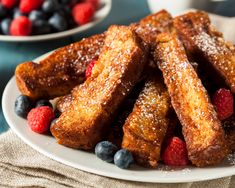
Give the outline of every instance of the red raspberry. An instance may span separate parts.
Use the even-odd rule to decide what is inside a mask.
[[[18,0],[1,0],[1,2],[3,5],[5,7],[9,9],[13,8],[18,2]]]
[[[164,162],[166,165],[175,166],[184,166],[188,164],[189,162],[188,158],[188,154],[186,146],[186,143],[179,138],[177,137],[172,137],[167,143],[167,145],[164,151],[163,150],[163,154],[162,158]]]
[[[27,117],[28,123],[28,124],[32,130],[33,131],[41,134],[47,132],[49,130],[51,121],[54,119],[54,114],[53,109],[47,106],[39,106],[41,107],[34,108],[29,112]]]
[[[83,3],[79,3],[74,6],[72,10],[72,14],[76,23],[80,25],[82,25],[88,23],[92,18],[94,14],[95,10],[94,6],[90,3],[85,2]]]
[[[13,20],[10,26],[10,34],[14,36],[29,36],[31,34],[32,28],[32,23],[28,18],[24,16],[20,16]]]
[[[32,12],[30,11],[35,10],[41,7],[43,2],[43,0],[21,0],[20,3],[20,10],[21,12],[26,14]]]
[[[85,2],[88,2],[92,4],[96,10],[98,9],[100,4],[100,0],[85,0]]]
[[[217,90],[213,97],[213,103],[215,106],[218,114],[218,118],[221,120],[225,120],[226,119],[232,115],[234,110],[234,102],[233,95],[230,90],[224,89],[226,88],[222,88],[218,90]]]
[[[91,76],[92,72],[92,70],[97,61],[96,60],[92,60],[88,65],[86,69],[85,76],[86,79]]]

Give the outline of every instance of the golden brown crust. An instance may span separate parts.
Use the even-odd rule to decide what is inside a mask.
[[[151,75],[147,80],[144,87],[137,100],[134,107],[132,113],[128,117],[125,123],[123,128],[124,134],[123,138],[122,147],[127,149],[131,151],[137,164],[148,167],[156,168],[158,161],[160,157],[161,146],[167,130],[170,121],[169,116],[172,109],[170,102],[170,97],[159,72],[155,72],[155,74]]]
[[[176,17],[174,20],[174,25],[177,31],[185,46],[188,53],[193,56],[197,56],[194,58],[197,59],[198,58],[198,54],[205,58],[206,60],[214,69],[225,81],[231,89],[234,94],[235,92],[235,47],[230,43],[226,42],[223,38],[222,34],[215,30],[215,28],[211,26],[210,20],[207,13],[203,12],[191,12],[181,16]]]
[[[171,98],[172,104],[183,127],[183,133],[187,146],[189,158],[195,166],[204,166],[216,164],[222,161],[223,158],[228,154],[228,150],[226,144],[224,132],[213,106],[210,102],[208,95],[196,73],[188,61],[183,47],[175,35],[167,34],[162,34],[157,37],[157,46],[154,54],[156,62],[163,73],[164,80]]]
[[[143,47],[140,39],[130,27],[120,26],[111,26],[107,32],[105,44],[98,60],[93,69],[92,74],[83,84],[75,88],[72,93],[73,97],[73,101],[69,109],[65,111],[51,128],[52,133],[59,143],[69,147],[78,148],[86,150],[92,149],[95,145],[95,144],[101,140],[106,132],[110,122],[119,105],[128,94],[136,83],[140,77],[146,63],[147,55]]]
[[[160,33],[165,32],[171,32],[171,31],[173,27],[173,19],[171,15],[165,10],[162,10],[154,14],[149,15],[140,20],[140,22],[138,23],[132,24],[136,32],[146,43],[150,44],[150,46],[153,46],[155,43],[156,36]]]
[[[98,59],[99,54],[104,42],[105,34],[98,34],[100,35],[95,35],[64,47],[59,49],[54,52],[49,56],[37,64],[32,62],[23,63],[17,66],[15,72],[17,85],[22,94],[26,95],[33,99],[44,98],[51,99],[55,97],[62,96],[69,93],[72,89],[74,87],[84,81],[84,75],[86,67],[90,61],[94,59]]]
[[[81,84],[84,80],[85,70],[88,63],[93,59],[97,59],[103,46],[105,34],[100,34],[84,39],[83,40],[57,50],[48,57],[41,61],[39,65],[32,62],[28,62],[18,65],[15,72],[17,84],[22,94],[26,95],[33,99],[43,98],[48,99],[68,94],[76,85]],[[157,34],[164,31],[165,32],[169,31],[169,25],[172,25],[172,17],[167,11],[163,10],[159,12],[148,16],[142,19],[139,24],[133,24],[132,26],[143,40],[148,43],[154,41]]]
[[[60,97],[56,103],[56,108],[59,112],[63,113],[62,112],[66,111],[66,109],[68,109],[72,102],[73,98],[72,94],[70,94]]]

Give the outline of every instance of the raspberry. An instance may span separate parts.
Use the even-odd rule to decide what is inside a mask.
[[[80,25],[82,25],[88,23],[92,18],[94,14],[95,10],[94,6],[90,3],[85,2],[83,3],[79,3],[74,6],[72,10],[72,14],[76,23]]]
[[[33,131],[41,134],[47,132],[49,130],[51,121],[54,119],[54,114],[53,109],[47,106],[39,106],[41,107],[34,108],[30,111],[27,117],[28,123],[28,124],[32,130]]]
[[[233,114],[234,108],[234,102],[233,95],[230,90],[224,89],[226,88],[222,88],[218,90],[217,90],[213,97],[213,103],[215,106],[218,114],[218,118],[221,120],[224,120],[228,118]]]
[[[10,28],[10,34],[16,36],[27,36],[31,34],[32,28],[32,24],[30,20],[26,17],[25,16],[21,16],[19,17],[18,17],[12,21]]]
[[[164,151],[163,152],[163,157],[162,155],[163,160],[166,165],[175,166],[184,166],[188,164],[189,163],[187,150],[186,145],[186,143],[179,138],[177,137],[172,137],[172,138],[168,140],[167,145]]]
[[[91,76],[92,72],[92,70],[97,61],[96,60],[92,60],[88,65],[86,69],[85,76],[86,79]]]
[[[18,2],[18,0],[1,0],[1,2],[3,5],[5,7],[9,9],[13,8]]]
[[[40,8],[43,2],[43,0],[21,0],[20,3],[20,10],[21,12],[26,14],[32,12],[30,11],[35,10],[39,8]]]

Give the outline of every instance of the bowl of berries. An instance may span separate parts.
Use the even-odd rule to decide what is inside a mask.
[[[33,0],[0,0],[0,41],[19,42],[30,42],[48,40],[60,38],[70,36],[81,32],[91,28],[102,21],[110,12],[112,3],[111,0]]]

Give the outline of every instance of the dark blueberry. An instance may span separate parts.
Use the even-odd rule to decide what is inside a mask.
[[[1,25],[1,30],[4,35],[9,35],[10,25],[12,20],[10,18],[6,18],[2,20]]]
[[[13,11],[13,18],[16,18],[20,16],[25,16],[25,14],[21,13],[20,9],[19,8],[15,8]]]
[[[14,109],[16,114],[21,117],[26,118],[28,113],[31,109],[32,107],[32,103],[30,99],[27,96],[21,95],[19,96],[18,96],[15,102],[15,107]]]
[[[71,8],[68,6],[64,5],[62,6],[61,6],[59,10],[58,9],[57,13],[66,18],[71,17]]]
[[[47,21],[43,20],[35,20],[33,23],[33,35],[39,35],[48,34],[52,32],[52,28],[51,26]]]
[[[42,99],[42,100],[37,101],[35,107],[45,106],[49,106],[49,107],[53,108],[52,104],[47,100]]]
[[[0,3],[0,17],[5,17],[7,13],[7,9]]]
[[[131,152],[125,149],[120,149],[122,150],[117,151],[115,155],[114,156],[114,164],[120,168],[125,169],[129,168],[130,165],[134,163],[134,160],[132,155]]]
[[[48,0],[44,1],[44,2],[42,6],[42,10],[47,13],[51,13],[56,11],[59,10],[60,6],[59,2],[56,0]]]
[[[29,18],[31,21],[40,20],[45,20],[46,18],[46,14],[43,12],[38,10],[34,10],[29,14]]]
[[[63,31],[67,29],[68,27],[68,25],[66,19],[59,14],[55,13],[49,20],[49,24],[53,27],[55,31]]]
[[[95,153],[97,157],[105,161],[110,163],[113,162],[114,158],[114,155],[118,149],[115,145],[108,141],[103,141],[101,142],[100,142],[96,145],[95,149]]]
[[[71,3],[73,1],[71,0],[60,0],[60,4],[61,3],[65,5],[67,5]]]

